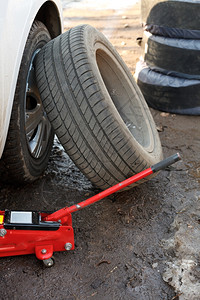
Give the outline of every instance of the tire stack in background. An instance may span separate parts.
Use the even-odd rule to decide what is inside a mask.
[[[142,21],[144,25],[144,30],[143,37],[141,41],[142,54],[138,63],[137,63],[135,76],[138,84],[149,106],[155,109],[167,112],[174,113],[194,115],[200,115],[200,1],[185,0],[169,1],[141,0],[141,11]]]

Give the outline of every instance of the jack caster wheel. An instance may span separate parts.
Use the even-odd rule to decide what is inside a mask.
[[[54,258],[51,258],[43,260],[43,262],[44,266],[48,268],[53,266],[55,263],[55,262]]]

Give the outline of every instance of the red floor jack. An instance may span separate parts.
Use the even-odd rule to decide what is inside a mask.
[[[45,266],[50,267],[55,263],[52,257],[54,251],[66,251],[74,249],[74,235],[72,225],[72,218],[71,213],[79,210],[104,198],[125,187],[162,169],[163,169],[181,159],[179,154],[177,153],[141,172],[90,198],[77,204],[73,205],[69,207],[65,207],[53,213],[33,211],[9,211],[11,210],[0,211],[0,257],[22,255],[35,253],[36,257],[40,260],[42,260]]]

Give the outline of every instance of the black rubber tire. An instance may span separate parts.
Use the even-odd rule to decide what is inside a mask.
[[[145,28],[145,30],[155,35],[172,38],[190,39],[199,40],[200,40],[200,30],[183,29],[177,28],[168,27],[156,25],[151,25],[153,24],[148,25],[146,24],[144,28]]]
[[[150,68],[158,68],[162,69],[165,74],[169,71],[171,71],[184,74],[179,74],[179,77],[192,78],[196,77],[200,78],[199,66],[200,64],[200,40],[193,40],[175,39],[163,37],[152,35],[145,31],[144,30],[142,45],[144,55],[144,59],[147,64]]]
[[[145,99],[150,107],[161,111],[179,114],[196,115],[200,115],[200,80],[192,80],[170,76],[164,75],[153,71],[144,64],[139,62],[136,67],[136,74],[137,82],[143,94]]]
[[[77,166],[91,181],[98,188],[105,189],[157,162],[162,158],[162,151],[158,134],[153,119],[142,95],[127,67],[108,40],[100,32],[88,25],[78,26],[63,34],[47,44],[38,55],[36,64],[38,85],[46,112],[62,145]],[[126,123],[130,126],[128,130]]]
[[[48,134],[49,139],[45,147],[41,152],[34,156],[30,150],[25,129],[26,127],[26,123],[25,118],[27,109],[26,106],[26,101],[27,79],[30,69],[30,65],[33,61],[33,57],[37,51],[43,47],[51,38],[47,29],[44,24],[38,21],[35,21],[32,26],[26,43],[21,64],[16,87],[14,100],[11,117],[7,139],[2,159],[5,165],[8,175],[7,180],[20,183],[34,181],[43,173],[46,168],[52,146],[54,134],[52,127],[50,130],[48,124],[48,132],[44,133],[43,137]],[[45,118],[45,113],[43,110],[43,115]],[[38,91],[35,92],[39,95]],[[45,126],[44,130],[47,130]]]
[[[166,27],[186,29],[196,30],[200,30],[200,17],[199,19],[200,11],[200,5],[199,1],[192,0],[184,1],[170,1],[148,0],[141,0],[141,8],[142,18],[143,22],[149,25],[157,25]]]

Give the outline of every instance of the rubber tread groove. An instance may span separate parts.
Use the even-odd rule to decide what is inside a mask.
[[[89,97],[86,96],[83,89],[82,88],[83,93],[85,96],[84,98],[89,100],[90,98],[93,94]],[[75,66],[72,60],[72,63],[74,67],[74,69],[76,73],[77,78],[78,78],[78,74],[77,74]],[[72,51],[70,45],[69,46],[70,53],[72,53]],[[100,130],[104,131],[103,130],[100,125],[99,123]],[[94,136],[93,132],[90,133],[93,135],[93,136],[95,140],[95,134]],[[101,145],[98,146],[101,148],[101,149],[103,153],[103,150],[101,146]],[[85,120],[86,125],[87,124],[87,120]],[[78,80],[80,85],[81,85],[79,79]],[[77,108],[80,112],[79,107],[77,107]],[[108,155],[107,158],[108,159],[109,159]],[[106,135],[105,131],[104,134]],[[121,173],[121,170],[117,170],[120,171]],[[122,175],[124,176],[123,172]],[[98,121],[97,118],[96,120]],[[90,106],[89,104],[88,106]],[[81,89],[81,86],[80,87]]]
[[[59,85],[57,86],[60,86],[60,90],[59,88],[60,92],[62,90],[61,88],[62,88],[59,83],[59,81],[56,74],[57,73],[55,67],[55,62],[54,60],[53,69],[54,67],[54,72],[57,84]],[[70,136],[71,138],[72,141],[73,139],[73,135],[70,135],[69,132],[69,131],[68,129],[68,133]],[[74,148],[74,145],[69,149],[67,149],[67,151],[72,150],[70,149]],[[73,120],[73,116],[71,113],[71,117]],[[68,84],[69,89],[70,88],[70,84]],[[70,110],[68,106],[68,110],[70,113]],[[104,181],[104,178],[102,178],[100,179]],[[65,79],[68,81],[68,78]],[[53,48],[52,46],[52,50],[53,52]],[[61,55],[62,55],[61,51],[60,54]],[[52,56],[53,58],[53,54],[52,52]],[[74,123],[76,123],[75,121],[74,119]],[[82,137],[84,138],[83,134]],[[90,146],[89,143],[88,146]],[[78,150],[79,152],[81,151],[79,150]],[[73,92],[72,95],[73,97]],[[64,93],[63,96],[64,98]],[[58,110],[57,111],[58,113]],[[81,134],[81,131],[80,132]],[[60,136],[59,137],[60,139]]]

